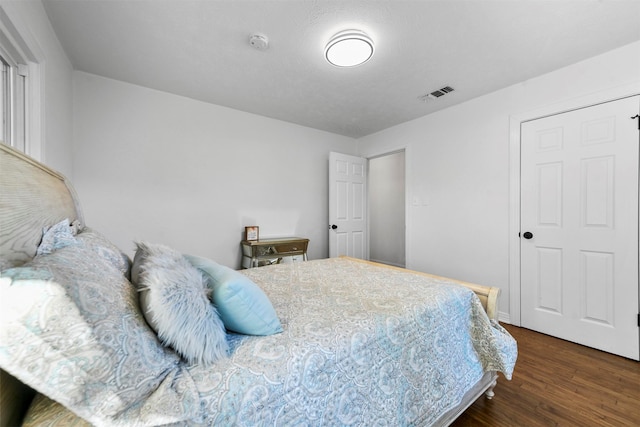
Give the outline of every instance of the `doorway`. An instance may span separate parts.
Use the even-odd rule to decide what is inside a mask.
[[[368,193],[369,217],[369,248],[370,260],[390,265],[401,267],[406,267],[405,238],[406,231],[405,170],[405,151],[401,150],[368,159],[369,163]]]

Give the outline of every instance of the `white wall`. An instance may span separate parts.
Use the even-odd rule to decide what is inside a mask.
[[[101,231],[122,249],[132,255],[136,239],[169,245],[181,251],[208,257],[231,267],[240,267],[240,242],[246,225],[259,225],[261,237],[293,235],[310,238],[309,259],[328,257],[328,153],[332,150],[355,155],[358,143],[353,139],[129,84],[81,72],[74,72],[74,182],[84,209],[87,224]]]
[[[450,108],[388,129],[359,140],[359,155],[367,156],[406,147],[409,200],[418,199],[422,201],[418,207],[408,203],[407,267],[432,273],[502,288],[500,307],[504,319],[510,312],[509,299],[509,117],[549,105],[603,91],[602,98],[606,100],[607,90],[640,80],[640,41],[599,56]]]
[[[72,179],[72,156],[71,152],[72,138],[72,67],[51,26],[41,1],[25,0],[21,1],[1,1],[0,5],[33,56],[31,60],[38,63],[40,75],[29,76],[36,80],[35,85],[39,87],[41,104],[35,108],[36,117],[30,118],[39,122],[34,134],[28,136],[31,141],[37,141],[38,145],[32,153],[40,160]]]

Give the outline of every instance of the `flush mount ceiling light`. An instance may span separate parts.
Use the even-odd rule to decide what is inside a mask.
[[[340,67],[351,67],[359,65],[369,60],[372,56],[374,52],[374,44],[371,38],[363,32],[358,30],[347,30],[334,35],[325,48],[325,57],[330,64]]]

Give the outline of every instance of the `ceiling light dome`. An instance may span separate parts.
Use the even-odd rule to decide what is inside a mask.
[[[334,35],[325,48],[325,57],[330,64],[340,67],[351,67],[356,66],[368,61],[373,56],[374,50],[374,44],[372,39],[364,32],[357,30],[347,30]]]

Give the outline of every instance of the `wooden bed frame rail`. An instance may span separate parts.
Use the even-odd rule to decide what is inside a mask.
[[[345,258],[355,261],[401,271],[409,272],[428,277],[447,281],[459,284],[468,288],[475,292],[479,299],[489,318],[498,321],[498,300],[501,290],[500,288],[480,285],[473,283],[458,280],[422,272],[411,270],[405,268],[388,265],[360,259],[343,256]]]

